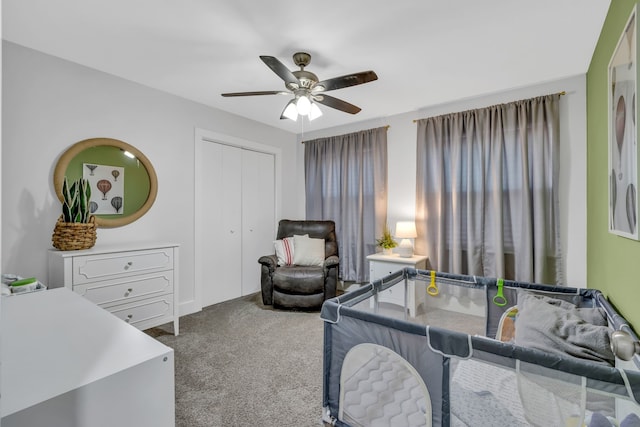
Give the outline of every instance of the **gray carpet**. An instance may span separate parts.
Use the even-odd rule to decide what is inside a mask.
[[[259,293],[208,307],[197,313],[180,318],[180,334],[177,338],[170,334],[170,326],[150,329],[147,333],[175,350],[176,427],[259,426],[322,426],[322,364],[323,322],[317,312],[282,311],[263,306]]]

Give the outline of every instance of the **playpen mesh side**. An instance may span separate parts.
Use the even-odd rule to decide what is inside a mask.
[[[323,400],[326,412],[336,425],[357,425],[358,421],[338,413],[345,403],[339,399],[346,380],[340,376],[345,356],[355,345],[370,343],[388,348],[412,366],[427,388],[431,403],[433,426],[537,426],[589,425],[593,416],[609,417],[611,421],[617,422],[640,413],[640,373],[636,370],[618,370],[586,361],[569,359],[491,339],[424,325],[404,313],[399,317],[381,315],[369,301],[382,287],[370,285],[348,296],[326,302],[321,315],[325,321],[325,387]],[[496,331],[504,314],[517,300],[519,290],[552,295],[581,307],[601,307],[606,310],[611,326],[617,329],[624,328],[626,323],[597,291],[565,288],[558,292],[545,285],[505,282],[504,292],[510,303],[507,307],[491,307],[492,296],[496,291],[495,279],[471,278],[477,282],[471,287],[474,294],[479,286],[485,289],[486,328],[488,332]],[[409,269],[404,274],[416,278],[416,272]],[[349,367],[349,372],[357,372],[359,368]],[[367,370],[364,361],[360,369]],[[429,310],[430,299],[424,309]]]
[[[415,317],[409,320],[421,323],[425,325],[437,326],[472,335],[484,335],[486,330],[486,292],[484,284],[472,281],[448,279],[438,277],[433,284],[430,277],[418,273],[412,278],[416,304]]]
[[[373,343],[391,350],[413,368],[405,370],[405,374],[411,373],[407,381],[428,384],[444,384],[446,372],[442,357],[430,351],[424,336],[424,330],[420,336],[420,328],[409,325],[402,330],[376,323],[374,319],[367,318],[367,314],[342,306],[339,322],[325,322],[325,356],[324,365],[325,379],[324,406],[330,409],[331,415],[336,420],[336,425],[351,425],[340,419],[339,413],[342,408],[340,399],[341,393],[341,383],[350,382],[350,386],[358,383],[357,379],[342,378],[343,369],[350,373],[359,371],[355,368],[344,368],[345,358],[352,349],[360,344]],[[392,393],[402,389],[392,390],[393,385],[375,381],[376,376],[382,373],[363,368],[359,373],[366,373],[370,380],[362,380],[364,393],[369,393],[367,382],[376,382],[381,388],[369,396],[379,402],[384,402],[389,406],[388,415],[396,402],[402,406],[402,402],[395,400],[398,393],[391,398]],[[439,387],[430,386],[428,390],[433,425],[442,426],[442,393]],[[350,395],[350,402],[355,404],[347,413],[353,415],[358,400],[366,398],[362,396]],[[383,409],[369,408],[371,414],[384,414]],[[420,411],[427,410],[427,405],[418,406]],[[379,360],[374,362],[382,365]],[[364,363],[370,360],[365,358]],[[397,365],[403,365],[400,361]]]
[[[519,427],[528,425],[517,397],[517,389],[513,381],[514,373],[508,368],[501,368],[471,359],[467,360],[452,359],[451,367],[452,371],[450,386],[451,410],[451,425],[456,427],[476,425],[507,426]]]
[[[475,358],[464,360],[452,358],[450,384],[452,427],[489,425],[497,427],[504,426],[576,426],[589,425],[594,417],[607,418],[618,423],[632,412],[640,411],[640,407],[627,396],[608,391],[606,385],[588,381],[587,377],[556,370],[517,360],[513,367],[483,361]],[[623,400],[632,403],[631,410],[623,411],[616,410],[617,403]]]

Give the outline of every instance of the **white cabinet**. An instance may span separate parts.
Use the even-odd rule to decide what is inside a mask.
[[[49,254],[49,267],[48,288],[64,286],[81,295],[125,321],[143,330],[173,321],[175,336],[179,333],[178,296],[178,245],[174,244],[164,245],[145,245],[121,247],[107,247],[76,251],[61,251],[50,249]]]
[[[175,411],[174,353],[172,349],[149,336],[115,318],[105,311],[66,288],[58,288],[16,296],[2,297],[2,309],[0,327],[2,343],[0,388],[2,392],[1,421],[3,427],[67,427],[142,426],[175,427]]]
[[[375,281],[400,270],[406,267],[411,267],[417,269],[426,269],[427,256],[415,255],[411,257],[401,257],[398,255],[373,254],[366,257],[369,262],[369,276],[371,282]],[[399,283],[378,294],[378,302],[384,302],[399,305],[404,307],[405,301],[405,287],[403,283]],[[410,316],[415,316],[416,310],[416,303],[415,286],[414,281],[409,280],[407,286],[407,306]]]

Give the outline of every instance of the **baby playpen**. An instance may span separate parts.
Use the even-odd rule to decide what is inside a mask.
[[[640,426],[640,360],[637,355],[626,361],[615,357],[610,347],[610,335],[614,330],[625,331],[632,340],[638,341],[633,330],[598,290],[550,286],[479,277],[456,275],[408,268],[325,302],[320,315],[325,322],[324,347],[323,422],[338,426],[454,426],[571,426],[579,427]]]

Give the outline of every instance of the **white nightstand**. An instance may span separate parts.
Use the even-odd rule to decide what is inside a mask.
[[[368,256],[370,281],[374,281],[407,267],[411,267],[417,269],[426,269],[428,257],[421,255],[414,255],[411,257],[401,257],[396,254],[389,255],[379,254],[373,254]],[[378,302],[386,302],[399,305],[404,307],[405,297],[404,293],[405,288],[402,284],[398,284],[378,294]],[[416,309],[415,286],[413,280],[409,280],[407,286],[408,291],[407,300],[407,307],[410,316],[415,316]]]

